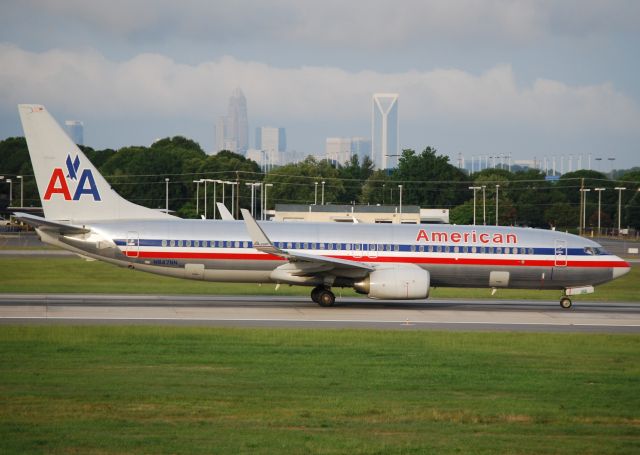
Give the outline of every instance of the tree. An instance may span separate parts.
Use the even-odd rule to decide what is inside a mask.
[[[463,202],[466,198],[465,186],[469,183],[467,176],[459,169],[450,164],[447,156],[436,154],[436,149],[428,146],[419,154],[410,149],[404,150],[399,161],[398,167],[392,174],[392,179],[400,182],[404,185],[403,192],[403,203],[417,205],[421,207],[453,207]]]
[[[387,191],[392,188],[391,178],[385,170],[375,170],[366,181],[362,187],[360,198],[360,202],[366,204],[379,204],[383,205],[392,203],[391,199]]]
[[[364,157],[361,164],[358,155],[353,155],[350,160],[343,165],[338,167],[339,178],[343,179],[344,192],[342,196],[344,202],[351,203],[357,201],[362,202],[362,191],[364,186],[364,182],[374,173],[374,164],[368,156]]]
[[[549,227],[557,229],[565,229],[574,228],[578,223],[579,210],[578,207],[572,205],[567,202],[556,202],[549,207],[545,212],[545,219],[549,222]]]
[[[344,184],[339,178],[339,171],[327,160],[317,161],[314,157],[310,156],[301,162],[285,165],[268,174],[265,179],[265,183],[272,183],[273,187],[270,191],[272,203],[297,204],[313,204],[315,200],[317,181],[317,204],[321,203],[322,180],[324,183],[325,203],[335,203],[340,201],[344,191]]]
[[[223,203],[230,210],[237,201],[232,201],[231,197],[235,194],[239,196],[239,203],[241,208],[250,208],[251,202],[251,189],[246,186],[247,181],[252,182],[262,181],[263,176],[257,163],[239,154],[227,150],[223,150],[214,155],[207,156],[205,160],[201,162],[197,172],[198,178],[206,178],[210,179],[237,182],[238,186],[235,190],[228,192],[224,191],[225,200],[222,200],[223,191],[217,192],[216,197],[217,201]],[[212,184],[207,187],[208,196],[201,192],[200,197],[212,197],[213,191]],[[213,213],[213,206],[207,209]]]
[[[636,168],[624,174],[618,183],[623,186],[629,188],[623,193],[627,193],[626,200],[624,204],[624,209],[623,220],[627,226],[637,229],[640,229],[640,169]]]

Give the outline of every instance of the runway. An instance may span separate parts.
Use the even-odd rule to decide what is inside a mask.
[[[571,310],[562,310],[556,302],[516,300],[429,300],[414,302],[378,301],[356,298],[339,299],[334,308],[322,308],[302,297],[106,295],[88,294],[1,294],[0,299],[0,324],[136,324],[314,328],[364,328],[409,330],[572,332],[640,333],[640,303],[622,303],[576,302]]]

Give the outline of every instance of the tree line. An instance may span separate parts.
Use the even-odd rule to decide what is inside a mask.
[[[445,208],[450,210],[450,222],[457,224],[472,224],[474,217],[474,191],[476,224],[496,224],[496,207],[499,224],[575,230],[581,222],[581,194],[585,194],[585,228],[597,228],[598,218],[603,229],[617,227],[620,201],[622,227],[640,228],[640,168],[632,168],[613,181],[599,171],[581,170],[564,174],[556,181],[546,181],[544,173],[534,169],[521,169],[511,172],[506,169],[488,168],[470,175],[450,163],[448,156],[440,155],[434,147],[427,147],[421,152],[404,149],[397,168],[389,171],[375,170],[372,161],[366,156],[362,161],[355,155],[347,163],[337,163],[309,156],[305,160],[280,166],[265,174],[256,162],[229,151],[222,151],[215,155],[207,155],[195,141],[179,136],[159,140],[150,146],[132,146],[119,149],[95,150],[89,146],[81,149],[120,195],[131,201],[152,208],[165,208],[165,178],[169,178],[169,208],[182,217],[195,218],[204,214],[204,186],[194,182],[207,178],[207,218],[213,217],[213,198],[222,203],[223,192],[226,207],[249,208],[251,204],[251,188],[247,183],[268,183],[268,209],[277,204],[344,204],[399,205],[402,192],[402,205],[415,205],[425,208]],[[0,175],[10,176],[23,175],[24,206],[41,206],[24,137],[13,137],[0,142]],[[0,179],[0,204],[8,205],[8,184]],[[19,205],[19,183],[14,179],[12,206]],[[213,184],[212,180],[224,181],[228,184]],[[615,187],[627,187],[620,193]]]

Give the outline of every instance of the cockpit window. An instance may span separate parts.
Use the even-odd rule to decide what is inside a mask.
[[[584,250],[587,255],[595,255],[595,252],[593,248],[591,247],[584,247]]]
[[[606,255],[610,254],[604,248],[600,247],[596,247],[594,250],[596,255]]]

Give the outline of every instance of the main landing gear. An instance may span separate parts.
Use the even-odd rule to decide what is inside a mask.
[[[316,303],[324,307],[330,307],[334,305],[335,301],[335,296],[330,289],[323,286],[316,286],[311,292],[311,299]]]
[[[572,304],[572,302],[570,298],[566,296],[563,296],[560,300],[560,305],[563,309],[567,309],[571,308]]]

